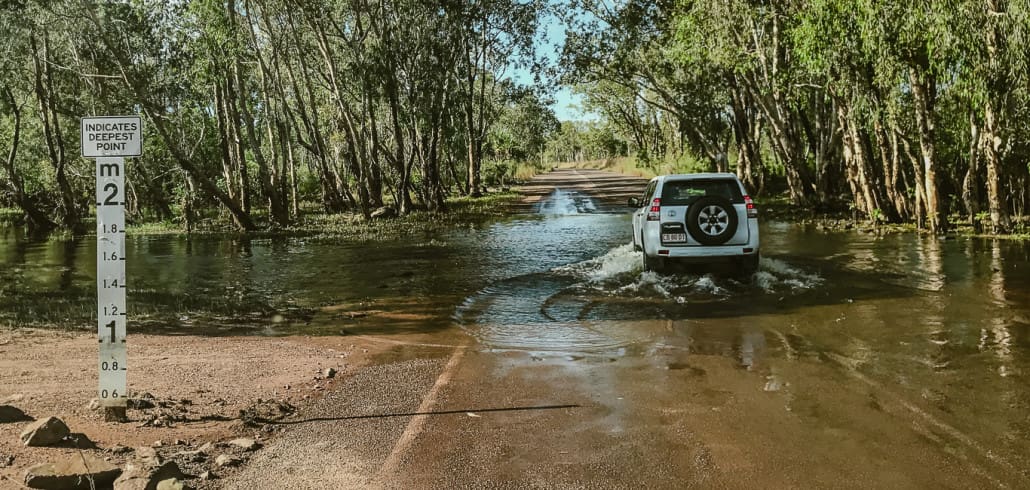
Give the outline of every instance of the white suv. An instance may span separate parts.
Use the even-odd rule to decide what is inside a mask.
[[[698,173],[660,176],[651,180],[640,198],[629,198],[629,206],[635,209],[632,219],[634,249],[642,251],[644,270],[662,270],[670,259],[698,262],[705,262],[716,259],[725,259],[733,262],[742,274],[749,275],[757,271],[759,260],[759,232],[756,207],[737,177],[730,173]]]

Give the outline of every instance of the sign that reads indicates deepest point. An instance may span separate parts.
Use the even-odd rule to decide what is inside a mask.
[[[127,157],[140,156],[142,148],[142,124],[140,116],[104,116],[102,117],[82,117],[81,122],[81,152],[83,158],[114,157]]]

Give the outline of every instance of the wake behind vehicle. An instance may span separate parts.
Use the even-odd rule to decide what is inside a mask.
[[[648,271],[661,271],[670,262],[707,263],[718,261],[731,262],[742,275],[749,275],[757,271],[760,257],[757,209],[736,175],[731,173],[698,173],[660,176],[651,180],[640,198],[629,198],[629,206],[635,209],[632,219],[634,249],[641,251],[644,269]]]

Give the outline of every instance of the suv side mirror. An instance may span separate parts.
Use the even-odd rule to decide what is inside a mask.
[[[630,197],[628,200],[628,206],[631,208],[636,208],[640,207],[639,204],[639,198],[634,197]]]

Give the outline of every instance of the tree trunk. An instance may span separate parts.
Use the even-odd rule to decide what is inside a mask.
[[[838,102],[837,106],[839,123],[842,129],[843,160],[848,184],[854,201],[853,206],[854,211],[863,213],[872,216],[870,204],[860,183],[856,152],[855,134],[852,130],[846,105]]]
[[[7,103],[10,107],[14,117],[11,145],[4,164],[4,168],[9,177],[15,203],[25,212],[28,222],[29,234],[35,236],[44,235],[56,227],[55,223],[41,210],[35,204],[31,198],[26,194],[23,181],[16,166],[16,160],[20,142],[21,118],[21,111],[13,94],[5,85],[3,92]]]
[[[107,31],[91,9],[84,9],[97,33],[102,33],[97,37],[113,55],[122,80],[149,116],[149,120],[164,142],[173,158],[186,173],[209,195],[225,206],[239,226],[248,231],[256,228],[249,214],[197,168],[189,157],[185,154],[180,146],[181,138],[176,138],[168,127],[164,106],[150,99],[151,92],[142,81],[129,75],[129,70],[132,65],[127,54],[123,52],[103,33]]]
[[[999,119],[1003,116],[999,112],[1002,108],[1000,101],[1010,89],[1005,64],[1000,60],[1008,46],[1004,34],[999,31],[998,24],[1003,16],[1008,14],[1006,0],[985,0],[988,16],[988,25],[985,38],[988,58],[986,66],[990,67],[987,82],[987,95],[984,106],[984,122],[983,131],[984,151],[987,174],[988,206],[991,217],[992,234],[1007,234],[1011,226],[1004,198],[1001,194],[1001,185],[1003,181],[1002,156],[1003,139],[1000,131],[1001,125]]]
[[[288,212],[280,197],[268,160],[262,150],[261,142],[258,138],[255,127],[257,123],[251,112],[245,99],[239,99],[238,104],[239,114],[242,118],[236,123],[243,126],[244,134],[258,170],[258,181],[267,201],[271,217],[275,223],[281,226],[287,226],[289,222]],[[242,86],[239,74],[239,65],[237,64],[233,74],[237,86]],[[263,93],[266,109],[271,113],[270,101],[267,97],[267,93]],[[275,141],[270,138],[269,145],[275,146]],[[271,114],[265,114],[271,124]],[[269,127],[269,137],[272,131]]]
[[[222,172],[226,185],[226,192],[230,199],[237,200],[234,184],[236,177],[233,148],[234,144],[228,128],[232,123],[227,104],[225,89],[222,83],[216,83],[214,89],[214,98],[215,114],[219,138],[219,146],[222,163]]]
[[[791,110],[784,106],[777,95],[765,96],[761,94],[756,81],[753,80],[747,84],[752,97],[762,111],[770,139],[773,151],[780,160],[784,168],[791,202],[796,205],[805,206],[809,204],[807,192],[809,187],[805,173],[805,160],[796,129],[790,119]]]
[[[969,156],[969,165],[963,181],[962,197],[967,213],[969,222],[976,232],[980,232],[982,227],[977,216],[980,212],[979,180],[980,164],[980,149],[981,135],[975,112],[971,110],[969,116],[970,133]]]
[[[939,194],[935,132],[935,114],[936,90],[934,77],[929,74],[927,66],[910,66],[909,71],[910,81],[912,89],[923,165],[923,176],[926,201],[926,214],[928,227],[932,233],[944,233],[947,229],[947,219],[945,210]]]
[[[913,168],[915,187],[915,220],[918,228],[922,229],[926,226],[927,202],[926,194],[923,177],[921,160],[915,154],[908,139],[903,135],[899,135],[903,149]]]
[[[36,41],[36,32],[30,37],[35,77],[35,89],[48,156],[55,173],[55,178],[59,188],[62,206],[62,220],[64,225],[76,233],[83,232],[73,189],[67,177],[64,144],[56,98],[58,94],[54,90],[50,61],[49,40],[45,33],[42,40],[42,59]]]
[[[992,100],[988,99],[985,105],[985,113],[983,133],[984,150],[987,174],[988,206],[991,217],[992,234],[1006,234],[1010,228],[1010,222],[1008,213],[1002,193],[1001,183],[1003,178],[1000,154],[1001,153],[1002,139],[999,132],[996,109]]]
[[[731,108],[733,112],[733,135],[738,151],[737,174],[751,195],[760,195],[764,184],[761,156],[759,149],[761,132],[760,121],[755,110],[749,103],[747,94],[735,86],[731,91]],[[732,79],[730,83],[736,84]]]
[[[908,215],[907,205],[903,191],[899,188],[900,178],[900,169],[896,154],[891,151],[890,140],[879,115],[875,115],[873,119],[876,145],[879,153],[882,169],[883,184],[882,189],[885,195],[885,199],[890,202],[891,221],[900,221],[906,219]]]
[[[161,187],[160,181],[152,178],[143,161],[137,161],[132,167],[139,176],[140,180],[152,199],[157,217],[162,220],[172,218],[173,214],[169,201]]]

